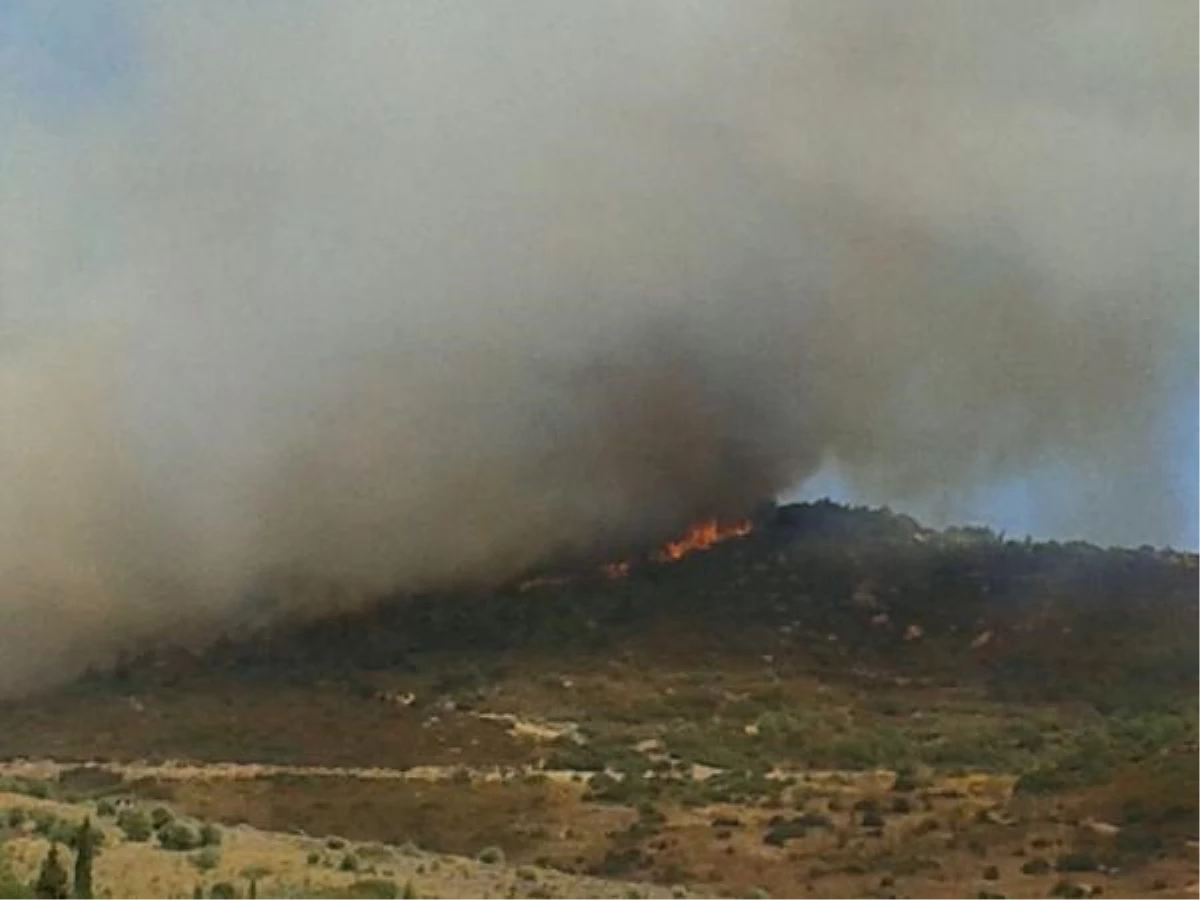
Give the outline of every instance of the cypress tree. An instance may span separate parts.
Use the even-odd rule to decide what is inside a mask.
[[[74,898],[93,898],[92,871],[97,840],[96,834],[90,823],[90,818],[85,817],[76,834],[76,853],[74,869]]]
[[[39,898],[50,898],[50,900],[65,900],[68,896],[68,877],[65,869],[59,860],[57,843],[53,843],[40,869],[34,888],[35,896]]]

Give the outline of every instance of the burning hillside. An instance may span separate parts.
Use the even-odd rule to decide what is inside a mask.
[[[692,525],[679,540],[668,542],[654,557],[657,561],[668,562],[676,561],[693,552],[704,550],[718,543],[747,535],[754,529],[749,520],[743,520],[728,524],[722,524],[716,519],[709,519]]]
[[[1167,693],[1194,686],[1196,665],[1195,555],[1146,549],[1103,549],[1086,543],[1008,541],[982,528],[934,530],[885,509],[851,508],[820,501],[759,512],[751,522],[701,522],[657,549],[609,563],[547,572],[507,586],[395,595],[318,619],[278,622],[232,635],[201,655],[177,660],[171,665],[287,672],[289,678],[360,668],[371,671],[408,666],[429,654],[462,652],[475,661],[497,652],[574,653],[621,646],[642,647],[657,657],[683,647],[757,659],[768,653],[781,665],[874,666],[961,679],[973,672],[989,679],[999,672],[1038,693],[1083,689],[1082,678],[1114,696],[1147,679]]]
[[[742,519],[725,522],[713,516],[692,524],[677,538],[666,542],[658,549],[647,555],[648,560],[657,563],[671,563],[679,561],[693,553],[705,551],[718,544],[749,535],[754,527],[750,520]],[[520,592],[565,585],[573,580],[573,576],[546,574],[523,580],[517,587]],[[633,558],[603,563],[595,571],[606,579],[613,580],[626,578],[636,565]]]

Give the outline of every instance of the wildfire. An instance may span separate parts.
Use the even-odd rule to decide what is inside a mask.
[[[748,534],[752,529],[752,524],[745,520],[725,525],[720,524],[715,518],[693,524],[680,539],[667,543],[654,557],[657,561],[664,562],[676,561],[695,551],[704,550],[720,542]]]
[[[718,543],[750,533],[753,528],[751,521],[743,520],[732,523],[721,523],[714,518],[693,524],[678,540],[668,542],[650,557],[657,562],[675,562],[696,551],[705,550]],[[523,592],[568,584],[573,580],[571,576],[557,575],[542,575],[527,580],[518,585],[518,591]],[[629,576],[633,564],[629,559],[604,564],[597,569],[598,574],[609,580],[617,580]]]

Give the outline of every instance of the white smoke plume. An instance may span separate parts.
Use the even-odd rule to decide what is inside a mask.
[[[1196,313],[1196,6],[1186,3],[530,2],[205,2],[112,6],[131,39],[123,77],[80,108],[63,109],[19,79],[52,51],[8,40],[0,60],[0,690],[62,678],[130,643],[203,634],[232,620],[263,579],[299,576],[347,586],[348,596],[504,579],[553,556],[657,539],[698,514],[740,512],[833,464],[880,500],[937,496],[952,515],[958,493],[1047,465],[1063,472],[1046,514],[1100,540],[1167,541],[1182,509],[1166,456],[1178,374],[1194,394]]]

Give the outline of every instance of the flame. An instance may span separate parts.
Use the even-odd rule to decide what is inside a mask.
[[[724,524],[713,518],[693,524],[679,539],[667,543],[650,557],[657,562],[674,562],[696,551],[705,550],[718,543],[749,534],[753,530],[752,522],[745,520]],[[575,580],[569,575],[541,575],[522,582],[516,588],[521,593],[544,588],[563,586]],[[602,564],[595,572],[609,580],[623,579],[629,575],[633,564],[629,559]]]
[[[713,519],[693,524],[680,539],[667,543],[654,557],[657,561],[664,562],[676,561],[695,551],[704,550],[720,542],[748,534],[752,529],[752,524],[746,520],[724,525]]]

